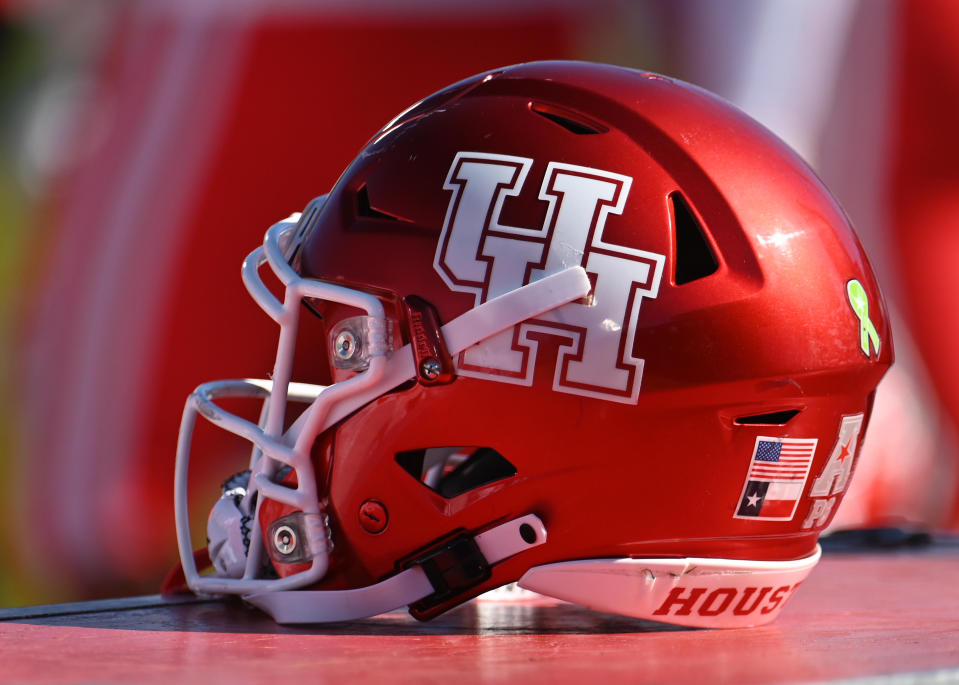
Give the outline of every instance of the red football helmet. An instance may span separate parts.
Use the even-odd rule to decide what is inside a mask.
[[[752,626],[772,620],[819,558],[817,539],[844,494],[868,422],[874,389],[894,357],[884,305],[870,266],[843,212],[808,167],[778,139],[735,108],[696,87],[649,73],[589,63],[549,62],[515,66],[473,77],[427,98],[401,114],[374,137],[329,193],[274,227],[243,266],[245,285],[281,328],[272,381],[220,381],[200,386],[188,401],[178,449],[176,507],[181,558],[190,587],[199,592],[240,594],[282,622],[319,622],[368,616],[407,605],[416,618],[428,618],[506,582],[604,611],[693,626]],[[249,471],[230,478],[209,519],[209,551],[216,573],[198,575],[187,521],[187,467],[196,413],[255,444]],[[245,420],[221,407],[224,397],[262,397],[260,421]],[[280,299],[258,277],[267,261],[283,285]],[[287,407],[306,407],[293,419]]]

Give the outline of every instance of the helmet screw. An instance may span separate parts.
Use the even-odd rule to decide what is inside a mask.
[[[358,514],[360,524],[368,533],[375,534],[381,533],[386,528],[388,521],[388,513],[384,505],[376,499],[368,499],[361,504]]]
[[[356,352],[357,344],[355,335],[350,330],[343,330],[338,335],[334,343],[334,352],[337,357],[342,360],[348,360],[352,358]]]
[[[420,366],[420,370],[423,377],[429,380],[434,380],[439,377],[442,370],[441,366],[438,360],[431,358],[424,361]]]
[[[288,556],[296,549],[297,543],[296,533],[290,526],[284,525],[279,527],[274,531],[273,540],[273,544],[276,550],[281,554]]]

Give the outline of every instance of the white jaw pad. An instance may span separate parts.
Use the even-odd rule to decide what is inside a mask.
[[[783,562],[696,558],[674,559],[598,559],[555,563],[530,568],[517,583],[520,587],[595,610],[685,626],[727,628],[762,625],[775,619],[788,599],[820,559],[821,552],[818,544],[815,553],[803,559]]]
[[[245,600],[264,611],[281,624],[319,623],[352,620],[374,616],[409,605],[432,594],[435,590],[421,567],[414,566],[372,586],[349,590],[323,591],[302,590],[267,592],[244,596]],[[490,566],[523,551],[546,543],[546,528],[537,516],[530,514],[496,526],[473,538]],[[523,537],[523,526],[530,527],[535,535],[531,542]],[[528,528],[525,534],[530,537]]]

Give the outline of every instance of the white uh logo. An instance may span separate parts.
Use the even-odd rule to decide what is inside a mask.
[[[656,298],[665,259],[662,255],[604,242],[603,233],[607,216],[622,214],[633,179],[612,172],[550,161],[538,197],[549,204],[543,227],[504,226],[499,219],[505,199],[520,194],[534,160],[528,158],[477,152],[459,152],[453,161],[444,186],[452,195],[434,261],[434,268],[453,291],[473,293],[477,304],[572,266],[584,266],[594,284],[587,303],[570,303],[534,320],[528,320],[461,353],[456,360],[459,375],[531,386],[539,342],[529,333],[545,333],[563,338],[555,369],[553,390],[625,403],[637,402],[644,362],[633,355],[633,344],[642,298]]]

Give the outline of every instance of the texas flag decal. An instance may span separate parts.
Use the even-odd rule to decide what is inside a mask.
[[[787,521],[793,518],[807,479],[815,452],[817,439],[778,438],[759,436],[756,441],[742,493],[734,518],[773,520]]]

